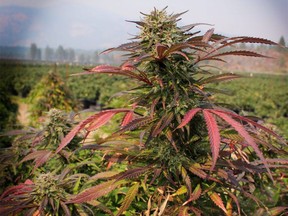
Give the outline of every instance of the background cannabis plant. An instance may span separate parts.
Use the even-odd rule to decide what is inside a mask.
[[[44,116],[50,109],[55,108],[60,109],[67,112],[77,109],[76,102],[67,86],[66,85],[60,74],[55,71],[51,71],[40,80],[29,94],[28,99],[31,105],[30,109],[30,113],[31,124],[37,124],[39,118]]]

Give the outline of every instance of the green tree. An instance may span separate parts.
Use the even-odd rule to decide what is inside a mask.
[[[286,47],[286,43],[285,40],[283,36],[281,36],[278,43],[282,46],[282,47],[278,47],[278,51],[282,54],[281,55],[278,60],[279,64],[280,71],[285,73],[286,71],[287,73],[286,62],[288,51],[287,52],[288,48]],[[283,47],[285,47],[287,48],[283,49]]]
[[[75,53],[74,49],[70,48],[70,50],[69,48],[67,52],[68,54],[68,61],[70,62],[74,62],[75,60]]]
[[[34,43],[33,42],[30,46],[30,53],[29,53],[31,61],[32,60],[36,60],[37,59],[37,55],[38,49],[36,44]]]
[[[284,36],[281,36],[278,43],[282,46],[285,47],[286,45],[285,41]]]
[[[54,59],[54,53],[53,49],[48,46],[45,48],[45,55],[44,53],[45,57],[45,60],[48,61],[53,61]]]
[[[56,60],[62,62],[66,60],[66,56],[65,51],[63,47],[64,46],[59,45],[57,49],[55,54],[56,58]]]

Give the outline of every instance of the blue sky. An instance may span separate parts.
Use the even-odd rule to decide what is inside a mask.
[[[214,24],[215,32],[229,36],[250,36],[261,37],[273,40],[277,42],[282,34],[288,41],[288,0],[187,0],[160,0],[156,1],[148,0],[143,1],[137,0],[36,0],[1,0],[0,4],[0,8],[7,10],[7,7],[13,7],[18,6],[17,13],[6,13],[5,18],[0,9],[0,32],[1,45],[30,45],[33,41],[40,47],[56,47],[60,45],[67,47],[86,49],[103,49],[115,46],[125,42],[135,34],[137,33],[137,29],[133,23],[124,22],[127,20],[139,20],[141,16],[140,12],[149,13],[154,7],[161,9],[168,5],[168,12],[178,13],[188,10],[183,16],[179,24],[184,25],[200,22]],[[198,28],[203,31],[208,30],[210,27],[205,26]],[[5,33],[9,31],[9,35]]]

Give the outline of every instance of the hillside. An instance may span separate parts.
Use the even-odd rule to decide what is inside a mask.
[[[252,73],[250,72],[257,73],[288,73],[288,52],[284,50],[280,51],[275,48],[271,48],[259,47],[258,46],[257,51],[263,55],[271,57],[269,58],[257,58],[233,56],[226,57],[225,59],[228,63],[218,62],[214,62],[214,65],[220,68],[223,68],[225,72],[247,72]]]

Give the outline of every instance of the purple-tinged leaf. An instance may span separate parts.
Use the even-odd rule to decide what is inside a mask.
[[[154,120],[149,116],[145,117],[143,117],[137,118],[133,120],[121,129],[115,133],[123,133],[130,130],[130,131],[143,126],[152,121]]]
[[[214,28],[211,28],[213,29],[210,29],[203,35],[202,42],[208,43],[206,42],[210,41],[210,39],[214,32]]]
[[[175,51],[170,53],[171,54],[175,54],[180,55],[186,59],[188,62],[190,60],[188,56],[183,52],[179,51]]]
[[[6,201],[4,200],[12,201],[13,196],[15,196],[31,192],[33,188],[33,184],[27,183],[21,183],[17,185],[9,187],[1,194],[0,199],[1,200]]]
[[[240,191],[243,193],[244,197],[245,196],[250,199],[252,199],[259,207],[260,203],[259,205],[260,201],[256,196],[255,196],[243,190]]]
[[[201,60],[206,60],[206,59],[218,57],[225,56],[235,55],[240,56],[258,57],[260,57],[271,58],[269,57],[252,51],[242,50],[238,50],[240,51],[230,51],[222,53],[217,54],[210,56],[206,56]]]
[[[230,46],[237,43],[258,43],[270,45],[278,45],[278,44],[270,40],[265,39],[261,38],[249,37],[245,37],[246,36],[242,37],[228,38],[226,39],[231,40],[223,45],[223,46],[217,48],[219,49],[223,48],[227,46]]]
[[[106,123],[111,117],[111,115],[114,115],[121,112],[128,112],[132,110],[126,109],[114,109],[112,110],[106,110],[95,114],[82,121],[67,134],[62,140],[56,151],[56,153],[60,152],[63,148],[69,144],[72,139],[76,136],[76,134],[86,127],[87,125],[92,124],[94,128],[98,128],[99,125],[103,126],[103,122]],[[107,117],[98,122],[98,120],[101,116],[104,116]],[[109,116],[108,114],[109,112]]]
[[[95,67],[90,69],[84,69],[87,70],[89,72],[97,72],[101,73],[104,72],[102,73],[107,72],[116,72],[120,71],[120,68],[118,67],[107,65],[99,65]]]
[[[21,163],[22,163],[29,160],[35,159],[39,157],[42,157],[47,154],[51,152],[48,150],[39,150],[34,152],[33,152],[24,157],[20,162]]]
[[[200,216],[204,213],[199,209],[197,208],[192,206],[193,207],[188,208],[197,216]]]
[[[154,137],[156,137],[161,131],[160,132],[159,129],[162,123],[162,119],[160,119],[156,124],[152,126],[151,132],[151,136]],[[158,134],[157,131],[159,131],[159,132]]]
[[[180,28],[181,31],[185,32],[190,30],[196,26],[201,25],[207,25],[211,26],[211,24],[205,23],[196,23],[194,24],[193,24],[182,26]]]
[[[106,213],[112,216],[114,216],[113,212],[106,206],[104,205],[100,202],[96,200],[93,200],[86,202],[91,205],[100,209]],[[85,216],[87,215],[82,215]]]
[[[217,115],[225,121],[235,129],[246,141],[254,150],[263,163],[272,181],[273,181],[273,179],[272,174],[270,170],[267,162],[262,153],[253,139],[245,129],[243,125],[236,121],[226,114],[219,112],[215,110],[211,110],[209,111]]]
[[[35,164],[33,170],[34,170],[42,165],[48,160],[52,153],[53,152],[47,152],[47,154],[46,154],[41,157],[36,158],[35,160]]]
[[[178,127],[177,126],[177,130],[179,128],[181,128],[188,124],[191,120],[197,113],[198,112],[202,109],[200,108],[194,108],[190,110],[189,110],[185,115],[182,120],[182,121]]]
[[[102,114],[104,115],[99,115],[97,119],[96,119],[92,122],[90,124],[88,128],[87,126],[87,131],[93,131],[99,128],[104,125],[109,121],[110,121],[112,117],[116,114],[117,114],[117,112],[113,112],[114,111],[110,112],[106,112]]]
[[[64,202],[60,201],[60,204],[65,214],[65,216],[71,216],[71,213],[68,207]]]
[[[208,175],[207,174],[207,173],[200,169],[200,165],[198,164],[191,164],[188,168],[189,171],[195,175],[203,179],[206,179]]]
[[[142,167],[138,168],[128,169],[128,170],[118,174],[114,176],[115,180],[118,181],[122,180],[123,179],[128,179],[135,178],[144,173],[150,170],[152,168],[149,166],[145,167]]]
[[[157,125],[153,131],[152,132],[152,136],[155,137],[162,132],[164,128],[165,128],[170,124],[173,119],[174,115],[171,111],[170,113],[167,113],[169,114],[163,116],[156,125]]]
[[[281,206],[283,207],[276,207],[269,209],[269,214],[272,216],[277,216],[281,214],[282,214],[285,210],[287,214],[288,212],[288,207]]]
[[[13,131],[9,131],[2,134],[0,134],[0,136],[11,136],[26,134],[30,132],[31,131],[23,130],[11,130]]]
[[[214,168],[216,164],[217,159],[219,155],[220,145],[220,135],[216,120],[215,119],[213,116],[213,114],[208,111],[210,110],[203,109],[203,114],[206,124],[208,132],[208,134],[210,142],[210,146],[212,154],[212,165],[210,169],[212,171]]]
[[[29,154],[23,158],[20,162],[21,163],[25,162],[26,161],[34,159],[35,163],[35,165],[33,169],[34,170],[45,163],[49,158],[51,156],[52,152],[48,150],[38,150],[40,151],[36,151]]]
[[[134,23],[142,27],[143,27],[147,24],[145,22],[139,21],[134,21],[126,20],[126,22],[129,22]]]
[[[285,144],[286,144],[286,141],[281,136],[277,134],[273,131],[262,125],[246,117],[241,116],[232,112],[230,112],[222,110],[217,110],[217,112],[225,113],[226,114],[235,118],[239,119],[239,120],[247,122],[251,124],[256,127],[261,129],[267,133],[275,137],[280,141]]]
[[[89,180],[91,180],[95,181],[99,179],[108,179],[120,173],[118,172],[120,171],[103,171],[105,172],[101,172],[94,175],[89,178]]]
[[[177,216],[189,216],[188,210],[190,209],[186,206],[183,206],[179,208],[179,212]]]
[[[135,64],[130,63],[132,62],[127,61],[121,65],[121,70],[126,71],[132,71],[136,69],[137,68],[133,65]]]
[[[192,194],[191,194],[189,199],[185,202],[184,201],[183,206],[193,201],[197,200],[200,196],[202,192],[202,190],[200,185],[199,183],[193,191]]]
[[[200,47],[208,47],[210,46],[206,44],[208,43],[200,42],[195,42],[195,44],[189,43],[181,43],[173,45],[167,49],[164,53],[164,55],[165,57],[171,54],[177,54],[181,55],[188,60],[189,60],[189,57],[181,50],[189,48],[193,50],[199,50],[197,51],[207,52],[203,49],[199,48]]]
[[[119,163],[127,159],[127,155],[118,154],[122,151],[120,150],[117,151],[119,152],[113,155],[105,155],[104,159],[107,161],[115,163]],[[129,149],[127,148],[127,150],[125,150],[126,148],[123,148],[123,151],[128,151]]]
[[[228,37],[218,34],[213,34],[210,39],[212,41],[220,41],[225,39]]]
[[[124,70],[120,67],[111,66],[107,65],[99,65],[95,67],[90,69],[84,68],[85,72],[83,72],[70,75],[73,76],[83,75],[96,74],[102,74],[100,73],[115,75],[120,75],[125,76],[142,81],[150,85],[151,85],[151,82],[140,75],[131,71],[131,67],[127,68],[124,67]]]
[[[221,82],[222,81],[232,80],[238,78],[243,78],[243,76],[235,74],[230,73],[227,73],[223,74],[211,76],[207,78],[200,81],[200,83],[201,85],[209,83]]]
[[[85,128],[86,125],[90,123],[96,118],[96,120],[99,115],[99,113],[95,114],[82,121],[67,134],[62,140],[56,151],[56,153],[60,152],[63,148],[67,146],[70,142],[76,135],[78,132]]]
[[[272,143],[264,141],[262,137],[260,136],[256,136],[258,135],[254,136],[253,137],[253,138],[255,141],[263,146],[265,146],[272,150],[276,153],[279,154],[279,153],[286,154],[288,154],[286,153],[288,152],[283,149],[281,149],[273,145]]]
[[[129,42],[131,43],[126,43],[114,48],[110,48],[106,50],[105,50],[99,54],[105,54],[109,53],[113,51],[132,51],[137,47],[139,46],[139,42]]]
[[[196,38],[192,38],[186,42],[190,45],[190,48],[195,50],[200,51],[204,53],[208,53],[206,49],[209,48],[213,49],[215,48],[208,43],[201,41],[202,40],[202,36],[199,36],[199,40],[193,40]]]
[[[288,159],[280,158],[273,158],[275,159],[271,158],[272,159],[269,158],[267,159],[266,159],[268,163],[275,163],[284,164],[288,164]],[[253,162],[256,164],[257,164],[257,161]]]
[[[81,203],[90,201],[98,198],[108,194],[110,192],[116,188],[120,185],[124,183],[126,181],[116,181],[112,180],[110,181],[104,182],[100,184],[93,187],[87,189],[75,196],[66,202],[66,204],[73,203]]]
[[[162,174],[162,169],[158,168],[157,170],[157,167],[154,171],[154,174],[152,179],[149,184],[152,185],[157,178]]]
[[[179,152],[178,148],[177,148],[175,140],[173,139],[172,132],[170,129],[168,129],[165,134],[166,137],[172,145],[176,152]]]
[[[194,65],[195,64],[197,63],[197,62],[205,60],[205,61],[209,60],[218,61],[225,63],[228,63],[226,61],[220,58],[210,57],[200,57],[199,55],[199,59],[195,61]]]
[[[157,44],[156,45],[156,49],[157,57],[158,59],[162,59],[164,56],[165,58],[164,53],[168,48],[168,47],[159,43]]]

